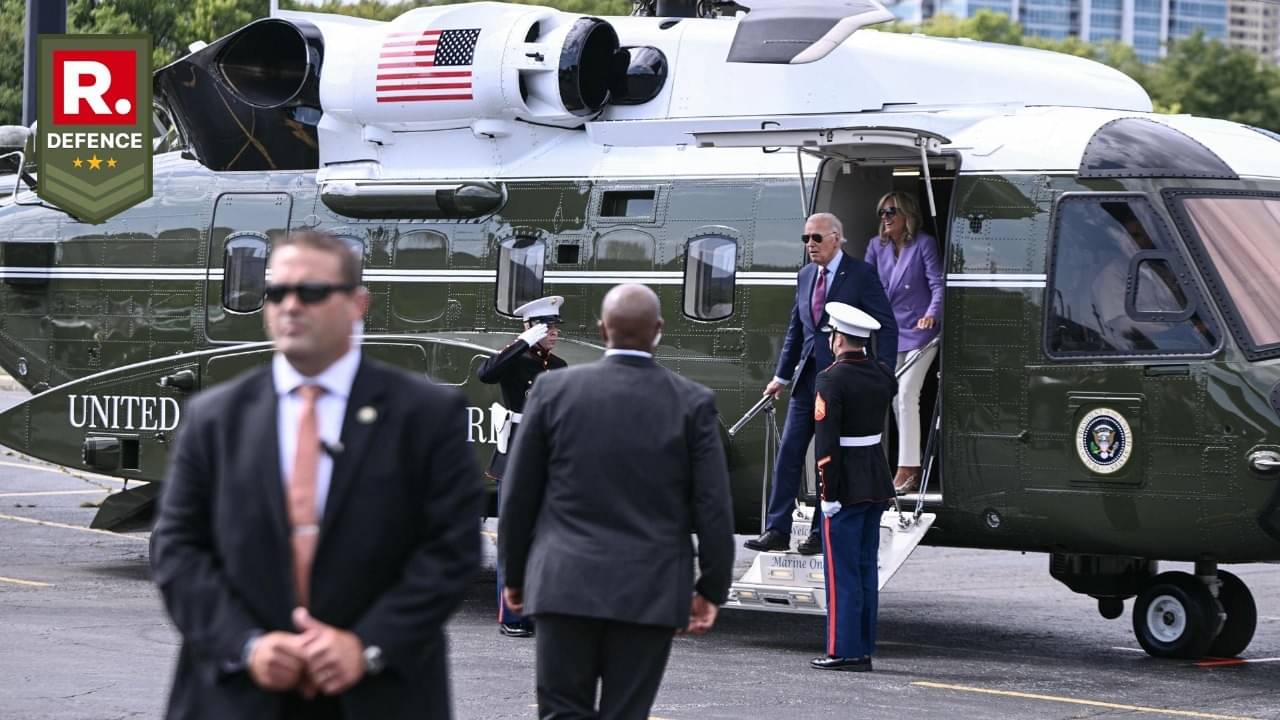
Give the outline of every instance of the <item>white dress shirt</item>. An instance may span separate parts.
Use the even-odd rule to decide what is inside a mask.
[[[649,359],[653,358],[653,353],[632,349],[612,348],[605,350],[605,356],[607,357],[617,355],[640,357]]]
[[[843,250],[838,250],[833,259],[821,271],[825,276],[825,289],[829,296],[832,281],[843,256]],[[775,376],[773,380],[784,386],[789,384],[790,380]],[[800,309],[800,311],[812,313],[812,303],[813,295],[811,294],[809,301],[808,307]],[[816,277],[812,293],[816,292],[817,284]]]
[[[316,403],[318,436],[328,448],[338,448],[347,405],[361,356],[359,345],[354,344],[350,350],[317,376],[307,377],[298,372],[281,353],[275,353],[272,363],[273,381],[277,399],[277,424],[280,470],[287,497],[288,483],[297,450],[296,437],[303,401],[295,391],[304,384],[320,385],[325,390]],[[316,483],[316,519],[323,517],[332,476],[333,460],[323,447],[318,460]]]

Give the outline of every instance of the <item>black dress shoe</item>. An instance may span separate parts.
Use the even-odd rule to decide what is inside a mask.
[[[524,624],[515,624],[499,623],[499,629],[501,634],[508,637],[519,638],[526,638],[533,637],[535,633],[533,626]]]
[[[746,541],[744,545],[746,548],[759,551],[785,551],[789,549],[790,545],[789,538],[778,531],[770,529],[761,534],[758,538]]]
[[[810,664],[814,669],[834,670],[852,672],[872,672],[872,662],[870,657],[856,658],[832,657],[827,656],[811,659]]]
[[[802,555],[816,555],[823,552],[823,546],[820,535],[815,533],[809,535],[806,539],[797,544],[797,552]]]

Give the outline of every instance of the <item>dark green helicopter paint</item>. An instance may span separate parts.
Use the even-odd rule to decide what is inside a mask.
[[[19,450],[79,468],[86,435],[123,438],[118,476],[158,479],[173,430],[155,416],[124,429],[70,427],[73,396],[148,397],[168,409],[189,395],[181,386],[205,387],[267,360],[262,328],[261,313],[226,311],[222,279],[191,279],[222,267],[224,238],[248,230],[275,237],[292,228],[317,226],[361,242],[365,273],[411,269],[494,271],[501,241],[519,235],[542,238],[547,252],[545,292],[565,295],[565,336],[558,351],[574,364],[598,358],[597,309],[608,285],[554,279],[557,271],[683,272],[687,240],[713,232],[739,241],[738,270],[792,272],[803,262],[795,234],[803,222],[796,180],[508,182],[506,206],[489,218],[447,222],[359,220],[335,215],[318,199],[312,173],[213,173],[171,155],[158,160],[156,198],[100,226],[82,226],[53,210],[12,205],[0,210],[0,242],[5,264],[45,262],[52,266],[140,267],[191,274],[187,279],[10,281],[0,284],[0,364],[29,388],[47,391],[0,417],[0,439]],[[1213,352],[1189,358],[1051,360],[1045,352],[1045,289],[958,287],[948,287],[944,305],[939,470],[944,498],[926,508],[939,515],[928,543],[1092,555],[1231,562],[1280,559],[1280,545],[1260,523],[1276,493],[1276,479],[1248,468],[1247,454],[1280,442],[1268,394],[1280,377],[1280,360],[1248,362],[1228,332]],[[1163,188],[1229,186],[1221,181],[1082,180],[1064,175],[959,176],[950,179],[950,206],[939,206],[947,273],[1046,273],[1055,204],[1065,193],[1123,193],[1144,195],[1166,224],[1174,225],[1158,192]],[[520,323],[495,311],[495,284],[367,282],[374,299],[365,325],[368,353],[463,388],[481,414],[498,395],[473,377],[478,362],[510,341]],[[737,286],[732,316],[714,323],[691,320],[682,313],[683,285],[656,285],[668,323],[659,353],[663,364],[714,389],[726,426],[751,406],[772,374],[795,288],[786,286]],[[1135,452],[1123,472],[1101,479],[1079,464],[1073,445],[1080,410],[1103,400],[1125,413],[1132,426]],[[761,420],[727,444],[738,528],[745,532],[759,527],[764,450]],[[602,194],[639,187],[655,191],[652,213],[644,217],[601,217]],[[468,418],[477,456],[487,458],[491,433],[482,416]],[[406,250],[400,239],[423,232],[444,241]],[[1186,277],[1208,299],[1201,278]]]
[[[1266,395],[1280,378],[1278,361],[1248,362],[1228,333],[1215,351],[1195,357],[1116,359],[1050,359],[1045,352],[1045,291],[1030,289],[948,288],[944,310],[942,452],[945,509],[926,542],[1011,549],[1192,560],[1211,555],[1225,563],[1276,559],[1280,546],[1257,520],[1276,493],[1276,479],[1250,470],[1245,459],[1252,451],[1275,446],[1277,423]],[[948,272],[1044,272],[1053,204],[1064,193],[1098,192],[1143,194],[1170,228],[1173,224],[1158,192],[1171,187],[1238,189],[1241,183],[1132,180],[1081,181],[1063,175],[971,178],[959,191],[951,233]],[[1122,411],[1132,426],[1135,447],[1126,467],[1114,476],[1091,474],[1075,456],[1075,432],[1082,409],[1101,405]],[[1198,277],[1182,278],[1208,297]],[[968,218],[985,217],[977,233]],[[992,511],[1000,516],[997,528],[987,521]],[[1187,248],[1171,233],[1182,256]]]
[[[364,271],[425,269],[494,271],[499,243],[516,235],[537,237],[547,242],[547,271],[683,271],[686,239],[713,232],[740,242],[739,267],[792,272],[800,267],[801,247],[793,238],[802,223],[798,187],[793,180],[616,184],[580,181],[508,183],[509,200],[498,215],[472,222],[364,221],[334,215],[317,197],[313,173],[215,173],[171,155],[158,160],[155,198],[98,226],[84,226],[51,209],[17,206],[0,209],[0,247],[7,267],[33,247],[48,253],[25,255],[31,265],[148,268],[187,276],[171,280],[52,279],[41,282],[18,280],[1,284],[0,365],[34,392],[88,377],[82,384],[45,393],[0,419],[4,442],[54,462],[83,467],[80,448],[86,432],[126,438],[125,461],[115,475],[158,480],[172,429],[141,428],[141,420],[99,423],[129,428],[69,428],[69,395],[184,398],[187,392],[157,383],[185,368],[195,376],[194,387],[204,387],[266,360],[267,353],[240,346],[265,340],[260,310],[243,314],[226,309],[223,278],[191,279],[223,268],[223,244],[229,235],[252,231],[273,239],[297,227],[320,227],[363,244]],[[492,387],[476,382],[474,371],[485,353],[501,349],[520,329],[519,321],[496,313],[494,283],[369,283],[372,305],[365,322],[370,354],[465,388],[475,409],[499,400]],[[751,406],[770,376],[794,291],[787,287],[739,287],[732,317],[716,322],[693,321],[682,314],[683,287],[669,284],[655,287],[667,309],[662,361],[671,368],[716,389],[726,418]],[[598,307],[610,285],[546,279],[545,292],[565,295],[565,335],[557,352],[575,363],[598,358]],[[739,521],[744,528],[758,523],[759,439],[732,447],[731,459],[750,491],[736,494]],[[653,189],[656,203],[650,218],[599,218],[602,190]],[[416,232],[443,239],[441,246],[408,253],[397,242]],[[478,455],[491,453],[490,428],[473,427]],[[130,369],[95,376],[113,367]]]

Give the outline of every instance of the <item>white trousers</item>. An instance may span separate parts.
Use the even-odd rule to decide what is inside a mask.
[[[934,345],[923,352],[908,371],[899,377],[899,388],[893,402],[895,417],[899,429],[898,444],[898,467],[919,467],[921,463],[920,395],[923,383],[936,355],[938,346]],[[897,353],[897,368],[901,368],[912,351]]]

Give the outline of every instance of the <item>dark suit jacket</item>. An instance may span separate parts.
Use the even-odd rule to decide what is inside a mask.
[[[866,312],[881,324],[881,329],[876,332],[876,350],[878,359],[891,368],[896,367],[898,328],[884,289],[874,268],[862,260],[853,257],[841,250],[843,256],[827,291],[827,302],[843,302]],[[792,380],[796,367],[802,368],[811,356],[815,361],[816,370],[822,370],[835,361],[828,346],[828,335],[818,330],[829,321],[826,312],[815,326],[810,308],[819,265],[810,262],[798,272],[796,298],[775,375],[786,380]]]
[[[336,456],[311,582],[311,615],[322,621],[354,632],[365,644],[381,647],[388,667],[378,676],[367,677],[341,697],[347,718],[450,718],[444,624],[457,605],[478,562],[481,485],[472,452],[465,439],[465,401],[457,391],[431,384],[424,379],[364,358],[355,376],[341,435],[344,450]],[[172,718],[279,718],[282,696],[260,690],[237,665],[245,642],[255,631],[294,630],[290,614],[295,605],[288,528],[277,446],[277,401],[269,367],[252,371],[197,396],[189,403],[169,465],[152,542],[152,569],[170,614],[183,639],[167,715]],[[360,422],[356,415],[367,406],[377,410],[373,423]]]
[[[897,389],[897,381],[889,368],[858,353],[847,353],[817,375],[815,405],[815,455],[819,473],[821,500],[838,501],[844,505],[890,500],[895,496],[889,465],[882,444],[846,447],[840,444],[841,437],[880,435],[883,431],[884,419]]]
[[[524,417],[503,484],[499,520],[499,556],[508,586],[523,588],[526,614],[552,613],[676,628],[687,626],[694,580],[691,532],[698,535],[699,593],[719,604],[727,599],[735,556],[728,475],[711,391],[645,358],[617,355],[589,364],[538,376],[526,405]]]

